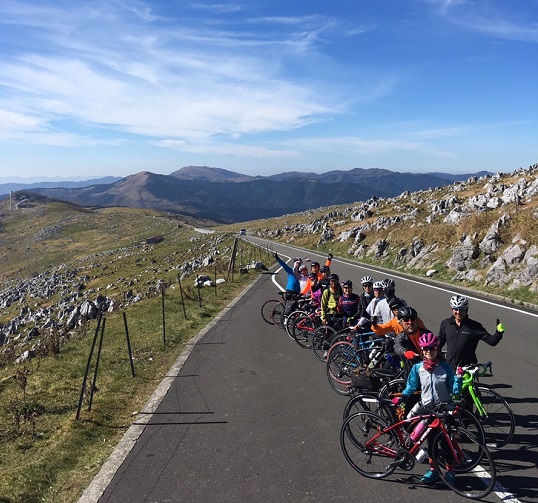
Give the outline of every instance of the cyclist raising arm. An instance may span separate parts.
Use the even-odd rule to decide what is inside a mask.
[[[440,348],[442,349],[446,343],[446,359],[450,366],[455,369],[459,366],[477,363],[476,348],[481,340],[492,346],[496,346],[502,339],[505,329],[504,325],[497,320],[496,332],[493,334],[489,334],[479,321],[472,320],[468,316],[468,309],[469,303],[466,297],[458,295],[454,295],[450,300],[450,304],[452,311],[452,316],[442,321],[440,327],[439,332]]]

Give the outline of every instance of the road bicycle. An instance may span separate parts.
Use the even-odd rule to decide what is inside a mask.
[[[486,496],[493,490],[496,480],[496,468],[492,457],[486,446],[467,430],[461,427],[454,417],[457,412],[457,408],[444,404],[436,407],[432,412],[392,422],[378,414],[367,411],[358,412],[348,417],[341,427],[340,434],[340,444],[346,460],[357,472],[366,477],[380,479],[389,476],[398,468],[408,471],[412,470],[417,462],[422,463],[427,457],[431,459],[441,481],[459,495],[473,499],[479,499]],[[419,423],[425,429],[420,433],[414,434]],[[427,439],[429,444],[427,450],[422,446]]]
[[[487,445],[489,447],[499,448],[507,444],[512,438],[515,431],[515,416],[508,402],[497,392],[490,388],[479,383],[479,377],[487,374],[492,375],[492,361],[485,364],[475,364],[462,367],[464,373],[462,377],[462,391],[461,398],[466,408],[469,410],[480,420],[485,432]]]

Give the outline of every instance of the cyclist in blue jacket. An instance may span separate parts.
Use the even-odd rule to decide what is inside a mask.
[[[443,403],[451,403],[451,395],[459,395],[461,391],[461,376],[455,374],[449,365],[441,358],[439,338],[434,334],[429,332],[421,335],[419,339],[419,345],[424,356],[423,361],[415,364],[412,368],[407,380],[407,384],[400,397],[396,397],[392,401],[396,405],[409,398],[417,390],[421,390],[421,399],[409,412],[408,417],[424,413],[432,409],[435,405]],[[429,459],[430,468],[420,480],[427,484],[431,484],[441,479],[435,468],[434,461]],[[444,477],[454,477],[454,473],[449,470]]]
[[[287,300],[290,300],[300,295],[301,289],[300,283],[298,277],[298,270],[299,264],[296,268],[295,265],[298,261],[296,259],[294,262],[294,268],[291,267],[279,257],[278,253],[275,252],[274,256],[277,261],[281,266],[287,274],[286,297]],[[297,268],[297,274],[295,273]]]

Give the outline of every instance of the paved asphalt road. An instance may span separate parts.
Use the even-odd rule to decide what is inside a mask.
[[[81,503],[196,502],[348,502],[366,498],[383,503],[398,501],[430,501],[434,497],[438,503],[464,499],[442,486],[431,488],[415,484],[426,466],[418,466],[411,472],[398,472],[381,482],[363,478],[346,463],[339,446],[339,431],[346,398],[336,394],[328,384],[324,366],[310,351],[302,349],[280,330],[263,322],[260,313],[261,303],[277,294],[271,275],[262,275],[199,339],[187,359],[171,371],[168,381],[172,383],[154,414],[131,428],[131,432],[81,499]],[[481,361],[494,360],[494,376],[487,379],[510,401],[517,416],[516,434],[511,444],[494,452],[498,470],[498,491],[489,495],[486,501],[538,502],[537,438],[537,415],[536,326],[538,315],[470,295],[470,314],[492,331],[497,317],[508,327],[502,343],[494,349],[481,343],[478,354]],[[447,303],[452,293],[442,287],[422,285],[420,278],[405,278],[397,274],[389,274],[396,280],[397,294],[418,310],[426,325],[437,332],[441,319],[451,314]],[[357,283],[366,272],[378,280],[389,275],[334,258],[332,268],[342,279],[349,278]],[[305,252],[275,243],[274,247],[283,256],[305,256]],[[281,271],[275,278],[285,286],[285,274]],[[325,257],[307,254],[318,261]]]

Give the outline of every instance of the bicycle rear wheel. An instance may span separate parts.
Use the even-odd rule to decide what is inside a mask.
[[[267,301],[262,305],[261,309],[261,313],[263,320],[267,323],[271,325],[275,325],[271,315],[274,307],[279,301],[275,299],[272,299]]]
[[[430,445],[430,457],[434,460],[435,467],[444,483],[459,495],[473,499],[480,499],[488,495],[494,488],[496,481],[496,470],[492,456],[484,444],[480,444],[476,438],[465,429],[459,427],[448,430],[450,441],[456,452],[456,457],[454,456],[447,440],[441,430]]]
[[[383,478],[394,472],[396,466],[390,464],[396,455],[396,451],[398,447],[398,438],[393,431],[383,432],[389,425],[383,418],[370,412],[359,412],[348,417],[341,428],[340,435],[340,444],[345,457],[349,464],[360,474],[369,478]]]
[[[470,395],[465,393],[465,401],[473,413],[481,422],[485,432],[486,438],[486,444],[488,447],[499,448],[507,444],[513,437],[515,430],[515,418],[512,409],[505,399],[497,392],[485,386],[476,386],[475,390],[481,402],[486,414],[480,414]]]

